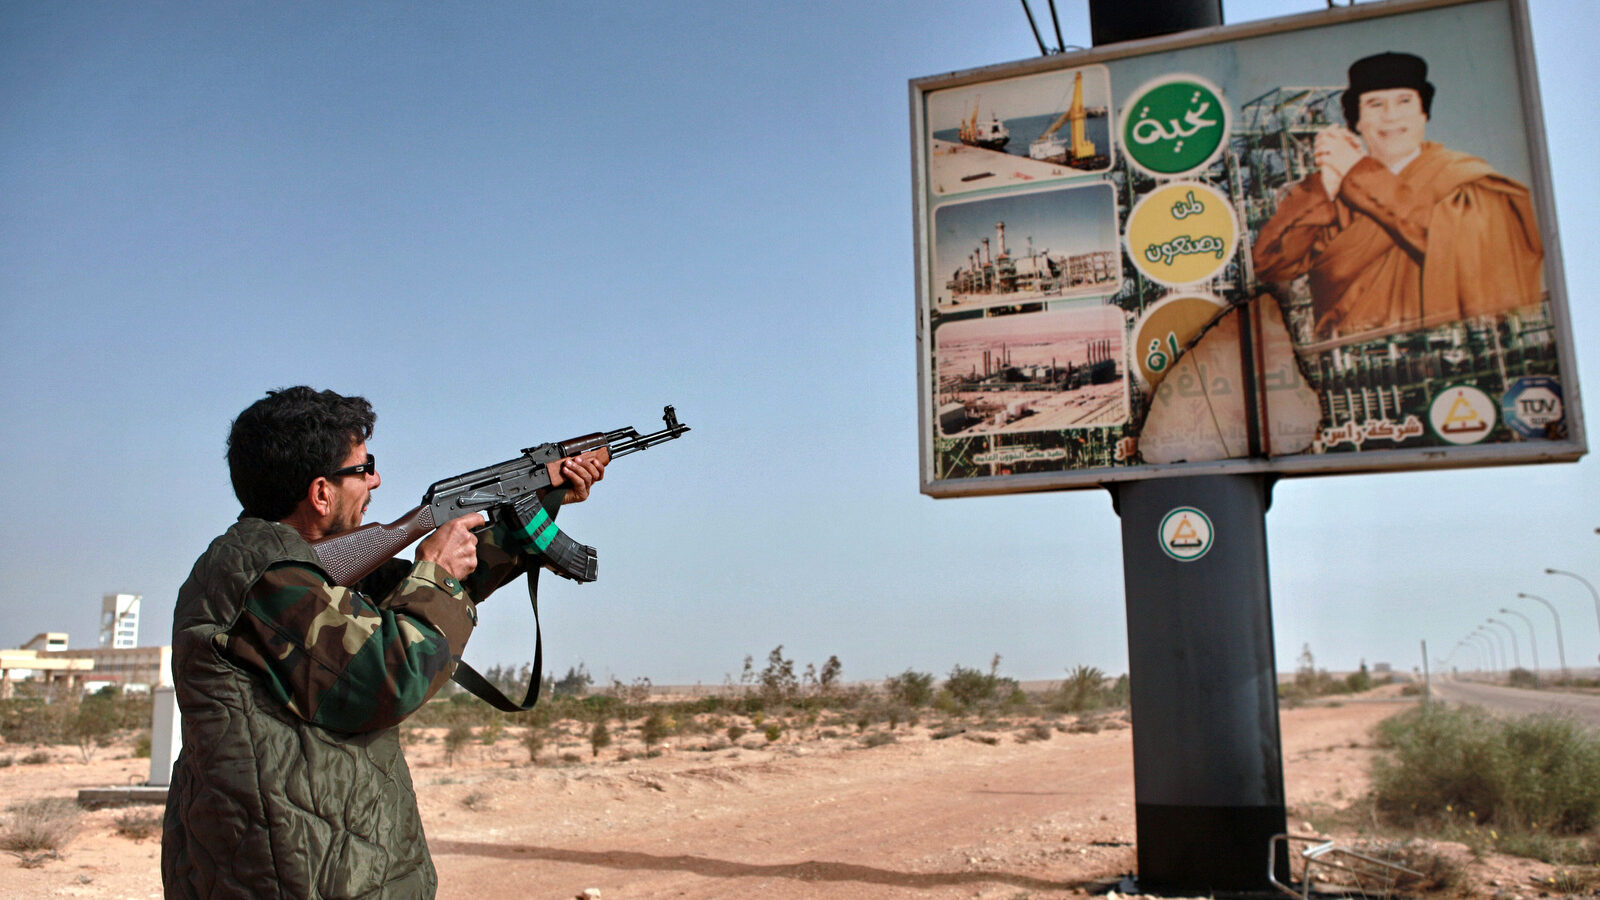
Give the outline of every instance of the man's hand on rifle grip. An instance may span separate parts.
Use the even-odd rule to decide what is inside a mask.
[[[484,526],[487,521],[482,514],[474,513],[450,520],[426,537],[417,547],[417,561],[428,560],[433,561],[449,575],[459,581],[472,573],[477,567],[476,537],[472,529]]]

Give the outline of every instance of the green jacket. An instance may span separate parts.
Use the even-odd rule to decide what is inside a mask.
[[[256,656],[239,652],[244,619],[258,625],[263,613],[252,591],[270,569],[286,565],[322,574],[310,546],[289,526],[245,517],[212,543],[180,591],[174,619],[173,666],[183,734],[183,750],[175,765],[166,814],[161,868],[167,897],[405,898],[434,896],[436,884],[409,774],[393,724],[368,730],[334,731],[301,717],[311,702],[287,703],[281,680],[248,665]],[[378,605],[349,591],[364,616],[405,619],[405,627],[376,629],[378,643],[403,632],[446,661],[461,652],[475,617],[469,597],[451,578],[407,589],[404,585]],[[323,664],[317,650],[355,650],[338,630],[302,621],[314,606],[273,611],[287,620],[282,633],[304,637],[300,644],[286,642],[276,663],[283,666]],[[432,688],[416,698],[418,705],[449,676],[447,662]],[[448,627],[429,628],[430,618]]]

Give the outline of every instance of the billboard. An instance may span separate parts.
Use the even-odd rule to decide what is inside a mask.
[[[1230,472],[1304,475],[1576,460],[1586,449],[1527,20],[1522,0],[1423,0],[1347,7],[914,80],[910,83],[916,244],[921,489],[934,497],[1080,488],[1136,478]]]

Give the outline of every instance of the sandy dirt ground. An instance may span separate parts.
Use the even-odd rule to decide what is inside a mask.
[[[444,898],[645,898],[1046,898],[1100,894],[1135,867],[1131,732],[1120,714],[1098,719],[1098,730],[1073,730],[1072,717],[1049,723],[967,723],[965,732],[936,737],[951,727],[899,725],[893,741],[871,746],[859,734],[814,726],[770,744],[757,728],[730,747],[721,734],[674,738],[675,745],[649,758],[623,740],[595,758],[576,732],[546,747],[537,766],[530,766],[513,727],[493,745],[469,744],[446,766],[440,732],[413,732],[407,746]],[[1313,820],[1360,804],[1373,754],[1371,726],[1409,705],[1395,698],[1304,707],[1281,712],[1291,831],[1314,830]],[[160,896],[159,833],[136,839],[118,829],[158,819],[158,809],[147,807],[91,810],[61,855],[25,868],[21,860],[0,855],[0,898],[144,898]],[[44,797],[75,797],[78,789],[140,782],[148,774],[148,761],[129,758],[128,747],[111,747],[85,765],[72,748],[51,748],[53,762],[0,767],[0,804]],[[1535,882],[1550,875],[1550,866],[1505,856],[1473,860],[1460,845],[1439,845],[1460,857],[1475,883],[1472,895],[1503,898],[1549,896]],[[1353,826],[1326,826],[1337,839],[1355,841]],[[11,745],[0,752],[20,758],[31,749]]]

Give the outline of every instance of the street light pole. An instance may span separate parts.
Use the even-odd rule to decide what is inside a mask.
[[[1500,670],[1499,659],[1495,652],[1494,642],[1485,631],[1482,625],[1468,636],[1478,638],[1484,642],[1487,652],[1491,677],[1497,674]]]
[[[1600,627],[1600,592],[1586,579],[1576,573],[1552,568],[1545,568],[1545,574],[1564,575],[1576,579],[1586,587],[1593,598],[1595,606],[1597,619],[1597,627]]]
[[[1530,637],[1530,646],[1532,657],[1534,686],[1538,687],[1539,670],[1540,670],[1537,652],[1536,637],[1531,620],[1522,613],[1505,608],[1500,608],[1499,613],[1513,615],[1523,620],[1529,629]]]
[[[1511,668],[1511,658],[1506,646],[1504,637],[1496,630],[1485,623],[1481,627],[1485,638],[1493,643],[1497,652],[1498,665],[1496,671],[1506,674],[1508,679]]]
[[[1513,662],[1513,669],[1521,669],[1520,656],[1517,645],[1515,634],[1509,625],[1500,620],[1491,617],[1486,620],[1486,624],[1495,624],[1505,629],[1510,638],[1511,653]],[[1499,632],[1494,632],[1497,636]]]
[[[1543,598],[1535,595],[1519,592],[1517,596],[1524,599],[1534,600],[1544,605],[1552,614],[1554,621],[1558,645],[1558,649],[1563,681],[1570,680],[1570,671],[1567,666],[1564,653],[1564,644],[1559,615],[1553,605]]]

